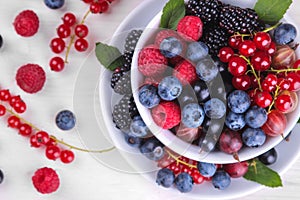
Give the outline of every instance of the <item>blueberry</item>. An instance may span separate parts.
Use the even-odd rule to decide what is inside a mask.
[[[189,128],[196,128],[200,126],[204,120],[205,116],[204,112],[202,108],[199,104],[195,103],[190,103],[192,104],[188,104],[185,106],[184,107],[182,111],[182,121],[185,126]]]
[[[242,113],[246,112],[249,107],[250,107],[251,103],[251,101],[249,95],[245,92],[241,90],[236,90],[229,94],[229,95],[227,99],[228,103],[228,106],[232,112],[237,113]]]
[[[220,99],[216,98],[212,98],[204,104],[204,109],[205,113],[209,118],[214,119],[219,119],[223,117],[225,115],[226,111],[226,107],[225,105]]]
[[[147,108],[152,108],[158,105],[160,101],[160,98],[158,94],[157,89],[155,86],[151,85],[144,85],[139,91],[139,100],[141,104]]]
[[[207,82],[213,80],[217,75],[219,71],[218,72],[218,68],[214,61],[208,56],[199,61],[196,66],[196,72],[199,78],[204,81]]]
[[[141,137],[145,137],[150,132],[148,128],[140,116],[135,116],[132,121],[130,127],[130,132],[133,136],[143,138]]]
[[[210,96],[209,90],[207,84],[203,81],[197,81],[193,87],[194,90],[196,95],[199,102],[200,103],[207,102],[205,101],[209,100]]]
[[[251,128],[247,128],[242,134],[242,139],[245,145],[249,147],[258,147],[264,144],[266,139],[266,135],[263,131],[262,129],[258,128],[257,129]]]
[[[127,144],[132,147],[139,148],[142,142],[142,138],[141,138],[134,136],[130,133],[124,133],[124,139]]]
[[[156,181],[156,182],[158,185],[162,185],[164,187],[168,188],[172,186],[175,180],[175,176],[174,172],[169,169],[165,168],[161,169],[160,169],[157,174]]]
[[[283,45],[288,44],[294,41],[297,35],[297,32],[296,28],[292,24],[284,23],[277,27],[274,31],[274,36],[275,42],[279,45]]]
[[[145,141],[145,143],[140,146],[140,152],[148,158],[148,159],[156,161],[161,159],[164,155],[164,153],[165,153],[163,144],[155,138],[153,137]]]
[[[275,163],[277,160],[277,152],[275,148],[274,148],[270,149],[270,150],[263,154],[258,157],[261,162],[266,165],[270,165]]]
[[[180,55],[183,49],[183,45],[182,44],[177,38],[173,37],[168,37],[163,40],[160,45],[160,51],[165,57],[170,58],[177,57],[175,56]]]
[[[227,172],[223,171],[217,171],[213,177],[212,179],[212,183],[215,188],[222,190],[226,189],[231,184],[231,180],[230,176]]]
[[[0,36],[0,49],[3,45],[3,39],[1,35]]]
[[[64,5],[65,1],[66,0],[44,0],[45,5],[51,9],[56,9],[60,8]]]
[[[195,63],[202,59],[208,55],[209,49],[205,43],[201,42],[193,42],[188,45],[188,46],[186,55],[188,59]]]
[[[75,116],[71,111],[67,110],[62,110],[64,111],[61,111],[57,114],[56,119],[56,125],[62,130],[68,130],[72,129],[75,125],[76,121]]]
[[[229,112],[227,116],[226,115],[225,123],[228,128],[232,130],[236,131],[240,130],[246,125],[245,118],[244,114],[238,114],[233,112]]]
[[[252,128],[258,128],[262,126],[267,120],[268,118],[267,111],[263,108],[256,106],[252,106],[246,113],[245,118],[246,124]]]
[[[217,169],[215,164],[211,163],[199,162],[197,163],[197,167],[201,175],[205,177],[211,177],[215,174]]]
[[[185,193],[186,193],[191,191],[193,187],[193,180],[192,178],[188,173],[184,172],[182,173],[181,173],[176,177],[174,182],[176,187],[180,192]]]
[[[164,100],[169,101],[171,101],[177,98],[181,94],[182,90],[182,85],[180,82],[176,77],[172,76],[166,76],[168,77],[163,78],[161,82],[159,83],[158,88],[158,93],[160,97]]]
[[[4,179],[4,175],[1,169],[0,172],[0,185],[2,183]]]

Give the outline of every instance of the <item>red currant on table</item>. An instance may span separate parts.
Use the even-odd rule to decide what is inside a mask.
[[[84,1],[82,2],[89,3],[93,2],[93,0],[82,0]]]
[[[268,50],[269,47],[272,41],[272,40],[269,34],[265,32],[259,32],[257,33],[256,33],[253,40],[257,48],[261,50]]]
[[[50,137],[49,141],[46,143],[46,146],[56,146],[57,144],[57,143],[54,139]]]
[[[247,70],[247,62],[242,58],[237,56],[233,56],[233,57],[229,59],[228,68],[229,72],[234,76],[240,76],[244,74]]]
[[[0,116],[4,116],[6,114],[6,110],[5,106],[4,106],[0,104]]]
[[[100,13],[101,9],[101,6],[99,2],[92,2],[90,5],[90,9],[91,13],[95,13],[94,14]]]
[[[245,75],[238,76],[234,76],[232,79],[232,83],[235,88],[239,90],[244,90],[244,91],[249,89],[251,85],[251,80],[249,76],[244,74]]]
[[[37,139],[36,135],[32,135],[30,138],[30,141],[31,147],[39,148],[41,145],[41,144]]]
[[[277,85],[278,80],[276,75],[272,74],[268,74],[262,82],[262,89],[265,91],[271,92],[275,90]]]
[[[109,3],[107,1],[104,1],[100,2],[100,13],[103,13],[108,11],[109,7]]]
[[[65,24],[61,24],[57,29],[57,35],[61,38],[66,38],[70,36],[71,35],[71,31],[70,26],[69,26]]]
[[[0,100],[3,101],[9,101],[11,97],[9,90],[0,90]]]
[[[40,131],[35,134],[37,140],[40,144],[45,145],[50,141],[50,138],[48,133],[43,131]]]
[[[273,99],[271,94],[269,92],[263,91],[262,92],[258,91],[258,93],[257,91],[254,97],[254,102],[259,106],[263,108],[265,108],[271,105]]]
[[[10,116],[7,120],[8,124],[9,127],[13,128],[17,128],[18,129],[20,127],[21,123],[20,119],[18,117],[14,116]]]
[[[32,127],[30,125],[26,124],[21,124],[19,127],[19,133],[23,136],[27,136],[31,135],[32,131]]]
[[[229,46],[233,48],[234,49],[238,49],[241,42],[243,41],[242,36],[236,35],[234,35],[230,37],[229,40]]]
[[[220,55],[218,55],[221,61],[226,63],[230,61],[229,60],[234,54],[234,50],[233,52],[232,48],[228,47],[224,47],[220,49],[219,54]]]
[[[14,107],[14,105],[18,102],[22,101],[21,97],[19,95],[17,96],[11,96],[10,100],[9,101],[10,106]]]
[[[80,38],[76,40],[74,45],[76,50],[80,52],[86,51],[88,47],[89,44],[88,44],[87,40],[83,39],[84,38]]]
[[[191,178],[192,177],[195,184],[200,184],[204,182],[204,178],[197,169],[193,169],[191,174]]]
[[[256,46],[254,42],[250,40],[245,40],[241,42],[239,46],[239,50],[240,54],[247,57],[252,56],[253,56],[256,50]]]
[[[21,100],[21,101],[16,102],[13,107],[16,112],[19,113],[24,113],[25,112],[27,107],[24,101]]]
[[[47,158],[51,160],[55,160],[60,157],[60,148],[58,146],[50,145],[52,146],[47,146],[45,152]]]
[[[265,52],[263,51],[258,51],[254,53],[254,54],[251,58],[251,63],[254,69],[258,71],[264,71],[270,68],[272,61],[271,56]]]
[[[53,52],[58,54],[59,53],[63,52],[65,48],[65,41],[61,38],[55,38],[51,40],[50,46]]]
[[[70,27],[74,25],[76,22],[76,16],[72,13],[66,13],[63,17],[62,19],[64,24]]]
[[[80,38],[83,38],[87,36],[89,31],[87,26],[83,24],[78,24],[77,26],[76,24],[75,31],[75,35]]]
[[[65,64],[64,60],[60,57],[56,56],[58,57],[54,57],[49,61],[49,65],[52,71],[59,72],[63,70],[65,65]]]
[[[75,156],[73,152],[69,150],[63,150],[62,152],[61,150],[60,157],[60,158],[62,162],[67,164],[72,162],[74,160]]]

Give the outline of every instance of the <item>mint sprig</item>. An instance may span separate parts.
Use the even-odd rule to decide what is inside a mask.
[[[176,30],[179,20],[185,16],[185,11],[186,13],[184,0],[171,0],[164,6],[163,11],[163,12],[160,23],[160,28],[163,28]]]
[[[96,56],[99,62],[106,68],[112,71],[116,69],[118,67],[123,65],[124,63],[124,59],[121,53],[116,47],[110,46],[106,44],[99,42],[97,43],[96,44],[96,48],[95,50]]]
[[[248,171],[244,176],[245,179],[259,183],[266,186],[274,188],[275,187],[281,187],[282,185],[282,181],[280,175],[276,172],[270,168],[263,164],[263,163],[256,159],[249,161],[249,167]]]
[[[267,24],[273,25],[274,24],[275,24],[281,20],[288,9],[292,3],[292,0],[258,0],[255,5],[254,9],[258,15],[260,20],[261,20]]]

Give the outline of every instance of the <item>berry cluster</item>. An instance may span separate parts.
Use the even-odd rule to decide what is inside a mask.
[[[99,14],[104,13],[108,11],[110,4],[115,0],[84,0],[82,1],[90,5],[90,12],[94,14],[98,14],[99,12]]]

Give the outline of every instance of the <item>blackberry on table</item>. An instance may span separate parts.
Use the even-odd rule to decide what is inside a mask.
[[[133,54],[134,51],[137,43],[143,31],[141,30],[134,30],[130,31],[126,38],[124,48],[124,53],[128,53],[128,52]]]
[[[114,92],[122,95],[126,94],[130,94],[132,93],[131,84],[130,71],[126,71],[128,72],[124,72],[123,76],[121,76],[119,80],[116,83],[115,81]]]
[[[225,5],[227,6],[223,6],[220,13],[219,22],[220,27],[225,28],[228,32],[228,33],[232,34],[236,32],[243,33],[251,33],[255,31],[261,31],[263,27],[261,23],[259,22],[257,13],[252,9],[248,8],[242,8],[235,6],[229,5]]]
[[[219,15],[223,5],[219,0],[189,0],[186,7],[187,7],[187,12],[189,15],[193,15],[201,18],[202,22],[205,24],[218,22]]]
[[[123,66],[129,69],[131,69],[132,58],[133,56],[133,52],[127,52],[123,54],[124,62]]]
[[[126,66],[121,66],[123,67],[119,67],[115,69],[112,75],[111,80],[111,86],[114,90],[116,84],[127,71],[129,71],[129,69],[131,69]]]

